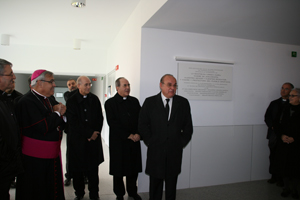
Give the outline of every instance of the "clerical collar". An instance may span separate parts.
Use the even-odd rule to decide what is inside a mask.
[[[123,100],[126,100],[127,98],[128,97],[123,97]]]
[[[36,90],[32,89],[34,92],[40,96],[42,96],[45,100],[47,97],[37,92]]]
[[[283,99],[282,97],[282,101],[287,101],[287,99]]]
[[[87,95],[84,95],[83,98],[87,98]]]

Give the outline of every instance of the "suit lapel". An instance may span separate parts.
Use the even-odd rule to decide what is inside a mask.
[[[174,95],[173,98],[172,104],[171,113],[169,121],[175,120],[174,119],[174,115],[175,117],[176,113],[178,110],[179,103],[176,95]]]

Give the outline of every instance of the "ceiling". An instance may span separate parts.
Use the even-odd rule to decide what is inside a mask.
[[[198,33],[238,38],[286,44],[300,45],[300,0],[169,0],[143,27],[155,28]]]
[[[53,0],[49,1],[43,0],[0,0],[0,34],[6,34],[10,35],[10,45],[30,45],[53,46],[68,46],[73,47],[73,39],[81,39],[81,48],[107,49],[116,36],[119,31],[135,8],[140,0],[86,0],[86,6],[82,8],[78,8],[71,6],[71,0]]]
[[[54,0],[50,1],[40,0],[0,0],[1,5],[0,10],[0,34],[6,34],[10,35],[10,41],[11,45],[72,46],[74,38],[82,40],[81,48],[92,48],[99,49],[106,51],[118,33],[138,4],[141,0],[86,0],[86,6],[83,8],[76,8],[71,6],[71,0]],[[254,40],[296,45],[300,45],[300,0],[168,0],[143,27],[147,27],[199,33]]]

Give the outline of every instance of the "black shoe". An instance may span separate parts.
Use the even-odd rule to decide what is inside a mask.
[[[116,200],[124,200],[123,196],[117,196]]]
[[[299,199],[299,195],[298,192],[294,192],[296,193],[292,193],[292,195],[291,195],[293,199]]]
[[[98,197],[96,198],[92,198],[89,200],[100,200],[100,198]]]
[[[76,200],[82,200],[84,198],[81,196],[77,196],[73,199]]]
[[[142,200],[142,198],[137,194],[133,196],[129,196],[135,200]]]
[[[282,197],[288,197],[290,194],[291,193],[290,189],[283,189],[283,192],[281,194]]]
[[[65,187],[66,186],[69,186],[71,183],[71,179],[66,179],[64,182]]]

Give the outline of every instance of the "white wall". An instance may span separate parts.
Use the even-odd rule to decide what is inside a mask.
[[[140,99],[141,105],[146,97],[159,93],[159,81],[162,75],[169,73],[177,76],[177,63],[173,57],[182,56],[215,60],[234,61],[233,70],[233,95],[231,101],[190,101],[194,128],[194,134],[191,142],[184,150],[182,172],[179,177],[178,188],[196,187],[262,179],[268,178],[268,152],[266,136],[266,127],[264,123],[264,113],[270,101],[280,96],[280,89],[283,82],[290,81],[296,86],[300,87],[300,81],[299,77],[300,71],[300,59],[291,57],[291,51],[300,51],[300,46],[286,45],[215,36],[201,34],[143,28],[142,33],[141,69],[140,86]],[[142,173],[139,177],[139,191],[148,191],[148,176]],[[143,164],[145,168],[146,152],[146,147],[142,145]]]
[[[140,84],[140,66],[141,44],[141,28],[144,24],[167,0],[155,0],[151,1],[145,0],[141,0],[140,2],[117,36],[110,48],[109,48],[108,52],[107,73],[115,69],[116,65],[119,65],[119,69],[116,73],[116,78],[121,77],[126,77],[129,81],[131,85],[131,95],[139,98]]]
[[[0,52],[1,58],[5,59],[13,63],[13,69],[15,73],[27,73],[31,74],[37,69],[46,69],[52,72],[57,75],[59,74],[64,75],[82,75],[105,74],[106,60],[99,60],[99,56],[107,53],[102,49],[87,49],[83,47],[79,50],[73,50],[72,47],[54,46],[44,46],[22,45],[16,45],[4,46],[0,45]]]
[[[154,0],[150,1],[146,0],[141,0],[138,5],[125,24],[118,34],[116,38],[108,50],[108,56],[106,73],[108,73],[115,69],[118,64],[120,69],[115,72],[115,78],[122,77],[127,78],[131,86],[131,90],[130,95],[139,98],[140,94],[140,66],[141,44],[141,28],[144,24],[167,0]],[[104,131],[102,131],[104,139],[106,144],[108,144],[109,128],[107,124],[104,124]]]

